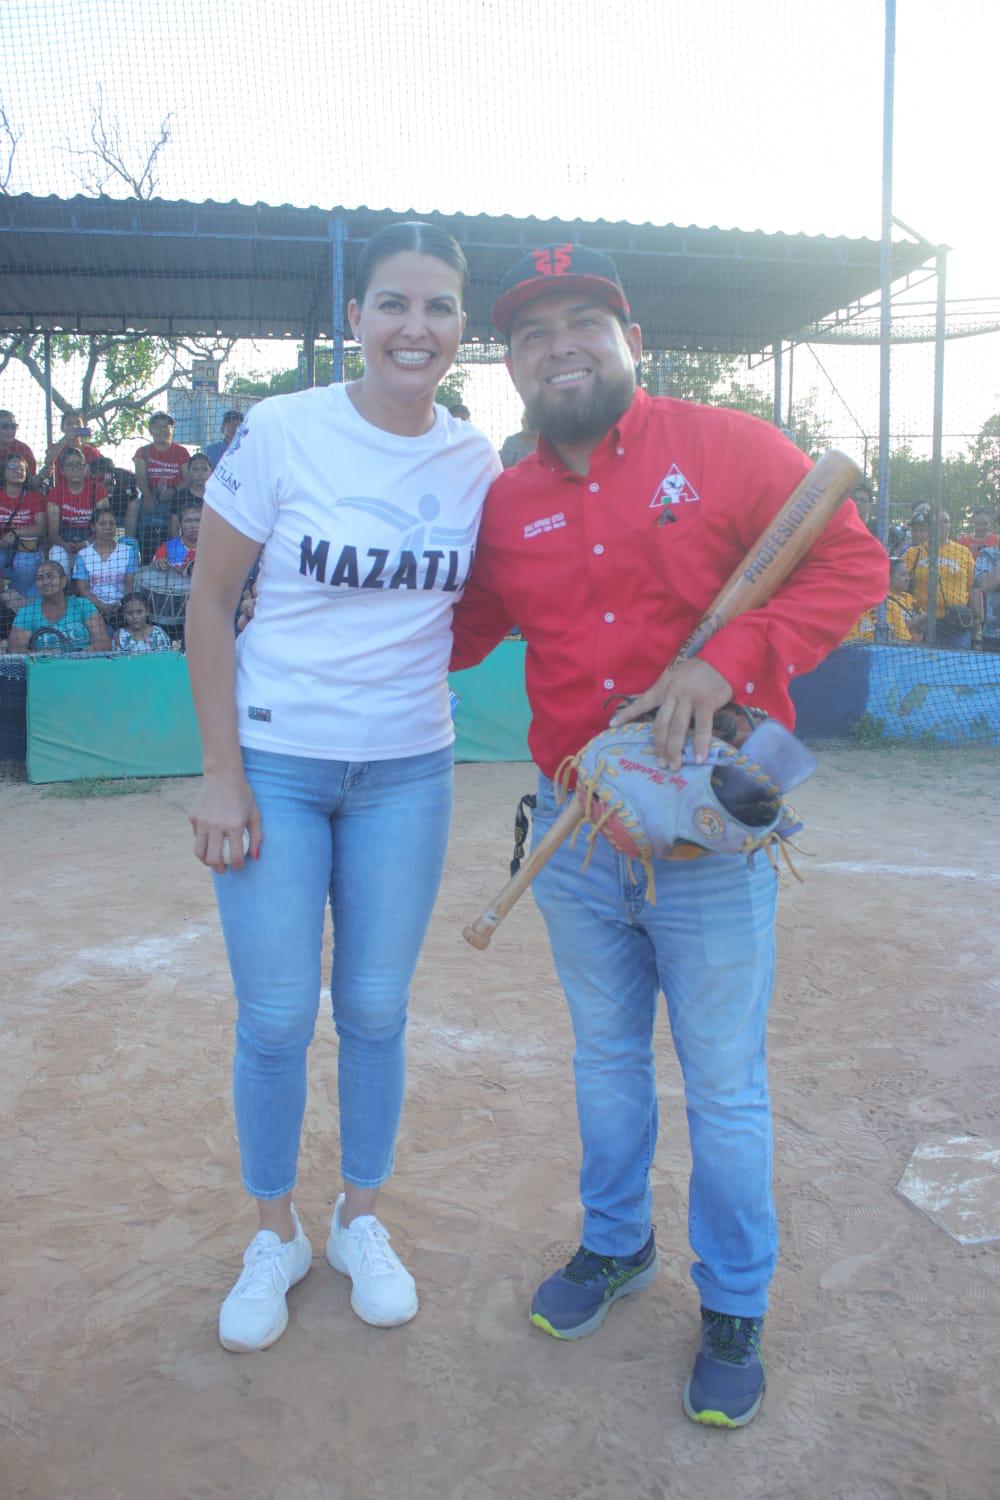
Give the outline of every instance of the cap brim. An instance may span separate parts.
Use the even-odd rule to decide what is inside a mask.
[[[580,291],[590,293],[615,310],[630,316],[629,305],[622,290],[603,277],[581,273],[569,273],[551,277],[534,277],[517,285],[498,299],[492,308],[491,322],[505,336],[509,331],[515,315],[522,307],[544,295]]]

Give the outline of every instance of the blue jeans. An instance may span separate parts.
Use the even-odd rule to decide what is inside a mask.
[[[262,818],[263,840],[260,859],[213,879],[238,1003],[233,1086],[244,1186],[256,1198],[278,1198],[294,1187],[306,1092],[306,1057],[318,1013],[324,917],[328,897],[333,919],[332,1011],[339,1040],[338,1070],[342,1174],[346,1181],[365,1188],[377,1187],[391,1174],[405,1083],[405,1033],[409,987],[440,883],[451,816],[454,753],[451,747],[416,757],[361,763],[334,762],[243,748],[244,767]]]
[[[29,599],[37,597],[35,578],[39,564],[44,556],[44,551],[40,548],[33,551],[11,546],[0,548],[0,569],[12,584],[17,592]]]
[[[777,1254],[777,1227],[771,1192],[772,1136],[765,1053],[766,1018],[773,980],[776,877],[764,853],[758,853],[752,869],[739,857],[718,854],[683,862],[654,861],[656,904],[646,902],[646,878],[638,866],[634,885],[623,858],[598,836],[589,867],[581,874],[586,826],[574,847],[563,844],[532,885],[546,923],[557,970],[567,996],[575,1037],[574,1071],[582,1154],[583,1245],[599,1254],[623,1256],[638,1252],[651,1232],[650,1169],[657,1141],[658,1117],[652,1038],[659,991],[665,994],[671,1031],[683,1074],[692,1159],[688,1215],[690,1244],[697,1258],[690,1270],[703,1305],[722,1313],[763,1316]],[[541,776],[533,840],[546,833],[556,812],[551,780]]]

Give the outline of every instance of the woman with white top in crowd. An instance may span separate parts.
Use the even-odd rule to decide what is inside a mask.
[[[466,264],[459,245],[437,228],[410,222],[379,231],[361,253],[348,319],[365,357],[359,380],[270,398],[254,406],[209,481],[187,618],[187,651],[203,746],[204,776],[190,811],[196,856],[211,868],[238,1002],[233,1093],[245,1188],[257,1199],[259,1230],[244,1255],[244,1271],[223,1304],[218,1332],[225,1347],[243,1352],[273,1344],[287,1325],[286,1293],[311,1267],[311,1249],[291,1202],[306,1094],[306,1055],[317,1015],[325,907],[330,902],[333,923],[332,1010],[338,1037],[342,1193],[337,1199],[326,1249],[329,1263],[352,1279],[352,1307],[363,1320],[382,1327],[406,1322],[418,1311],[416,1289],[375,1212],[379,1187],[391,1173],[404,1090],[404,1044],[409,987],[438,888],[451,816],[453,741],[447,680],[453,606],[468,577],[483,500],[500,463],[484,435],[434,403],[435,391],[455,357],[465,323]],[[255,616],[234,646],[233,621],[241,587],[263,548]]]
[[[136,545],[131,539],[118,540],[115,516],[109,507],[103,507],[95,512],[92,527],[92,540],[78,552],[72,574],[78,596],[88,600],[99,610],[109,630],[113,632],[122,622],[121,610],[124,596],[132,591],[138,560]]]

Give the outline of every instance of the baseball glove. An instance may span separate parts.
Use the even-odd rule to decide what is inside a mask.
[[[708,852],[752,856],[762,848],[775,863],[775,847],[801,827],[773,775],[755,760],[747,740],[749,752],[714,735],[704,764],[695,764],[692,742],[689,738],[680,770],[674,773],[658,764],[651,721],[638,721],[604,731],[592,739],[578,755],[565,759],[555,777],[557,800],[564,801],[573,788],[584,812],[588,848],[584,868],[600,833],[631,862],[638,862],[646,872],[649,901],[655,900],[652,860],[697,858]],[[794,739],[772,720],[767,733]]]

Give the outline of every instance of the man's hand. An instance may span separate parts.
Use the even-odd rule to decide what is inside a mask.
[[[666,669],[651,688],[618,711],[611,720],[612,726],[627,723],[655,711],[654,745],[659,762],[673,771],[680,769],[684,744],[693,727],[695,760],[703,763],[709,749],[715,711],[732,700],[732,688],[723,676],[707,663],[694,658]]]

